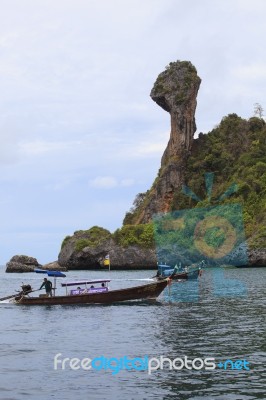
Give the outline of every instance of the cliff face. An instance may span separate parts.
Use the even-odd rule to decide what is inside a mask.
[[[161,160],[161,168],[155,181],[151,189],[147,194],[145,199],[133,218],[131,222],[136,224],[149,222],[154,214],[161,212],[166,212],[170,210],[174,194],[181,186],[183,182],[186,163],[187,158],[191,150],[194,134],[196,130],[195,113],[197,102],[196,100],[201,81],[197,74],[196,68],[189,62],[185,61],[178,61],[170,63],[166,70],[159,75],[152,89],[150,96],[157,104],[170,114],[171,124],[170,138]]]
[[[194,134],[196,130],[195,113],[197,103],[196,100],[201,81],[197,74],[196,68],[189,62],[183,61],[178,61],[169,64],[165,71],[158,76],[150,95],[153,100],[166,111],[170,113],[171,125],[170,139],[163,155],[161,163],[163,167],[168,163],[171,158],[189,152],[191,148]]]

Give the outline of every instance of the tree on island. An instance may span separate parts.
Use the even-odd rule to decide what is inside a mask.
[[[263,116],[264,109],[262,107],[259,103],[255,103],[254,106],[254,116],[259,116],[257,117],[262,118]]]

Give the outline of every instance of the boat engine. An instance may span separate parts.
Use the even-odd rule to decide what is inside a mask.
[[[21,295],[25,295],[31,292],[32,290],[32,288],[30,284],[25,284],[24,286],[24,283],[21,287],[22,289],[20,293]]]
[[[23,295],[24,296],[28,294],[28,293],[32,292],[32,288],[31,285],[27,284],[26,284],[21,285],[21,289],[22,289],[15,298],[16,301],[17,299],[17,301],[21,299]]]

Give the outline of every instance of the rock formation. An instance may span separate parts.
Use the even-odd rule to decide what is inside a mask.
[[[251,249],[248,251],[249,263],[250,266],[254,266],[258,267],[263,266],[261,267],[266,267],[266,249],[264,248],[260,249]]]
[[[161,160],[161,168],[156,179],[143,204],[146,205],[139,210],[132,222],[135,223],[145,223],[150,221],[153,215],[159,212],[166,212],[170,211],[174,193],[179,190],[183,182],[184,172],[187,158],[190,153],[194,134],[196,130],[195,113],[197,103],[196,99],[201,81],[197,74],[196,68],[189,62],[185,61],[179,61],[170,63],[166,70],[159,75],[150,94],[153,100],[166,111],[170,113],[171,123],[171,127],[170,138]]]
[[[13,273],[22,272],[33,272],[35,268],[37,268],[41,267],[36,258],[27,256],[25,255],[14,255],[6,265],[6,272],[15,272]]]
[[[59,265],[57,261],[44,265],[39,264],[36,258],[24,255],[14,255],[6,265],[6,272],[12,273],[33,272],[36,268],[40,269],[55,270],[59,270],[64,271],[67,269]]]
[[[74,234],[64,246],[59,254],[58,261],[61,266],[71,270],[106,269],[103,264],[104,259],[107,254],[109,254],[111,266],[111,270],[142,269],[156,269],[157,265],[156,253],[154,249],[142,248],[136,245],[134,246],[123,247],[115,243],[115,241],[111,238],[101,242],[95,246],[87,246],[80,250],[76,249],[77,238]]]
[[[67,268],[64,267],[59,264],[58,261],[54,261],[43,265],[42,268],[42,269],[46,270],[59,271],[67,271]]]
[[[170,63],[166,70],[159,75],[155,83],[150,95],[153,100],[166,111],[170,113],[171,125],[170,139],[163,155],[161,163],[162,167],[166,165],[172,157],[186,155],[191,149],[194,134],[196,130],[195,113],[197,103],[196,100],[201,81],[197,74],[196,68],[189,62],[185,61],[178,61]]]

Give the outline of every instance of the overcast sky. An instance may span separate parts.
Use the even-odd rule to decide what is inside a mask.
[[[252,116],[255,101],[265,107],[266,79],[265,25],[266,4],[264,0],[75,0],[0,0],[0,133],[1,137],[0,158],[1,221],[0,236],[0,264],[4,264],[15,254],[26,254],[36,257],[40,263],[56,260],[63,237],[80,229],[87,229],[96,224],[113,231],[121,225],[125,213],[131,206],[136,194],[148,190],[157,173],[163,151],[167,144],[170,128],[169,114],[156,105],[148,96],[157,76],[170,61],[189,60],[195,65],[202,80],[196,116],[198,131],[209,132],[226,114],[235,112],[246,119]]]

